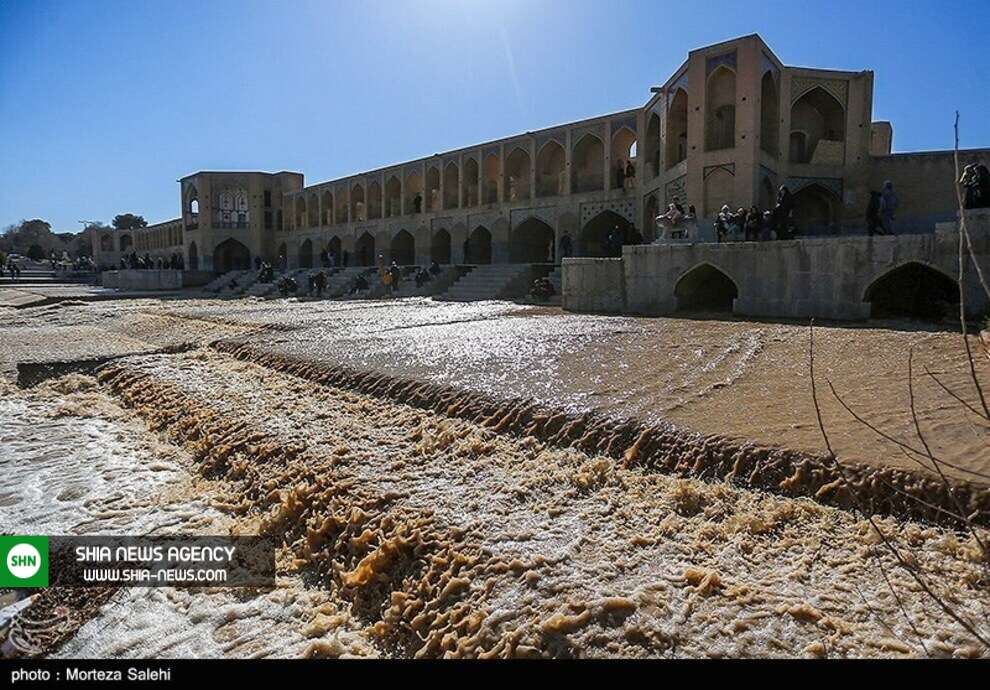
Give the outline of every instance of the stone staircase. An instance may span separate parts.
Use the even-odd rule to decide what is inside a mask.
[[[243,276],[250,272],[241,270],[229,271],[214,279],[201,288],[205,292],[218,293],[229,285],[231,280],[235,280],[240,284]]]
[[[440,301],[474,301],[504,299],[522,296],[527,292],[532,273],[532,266],[528,264],[491,264],[478,266],[455,282],[452,287],[436,297]]]
[[[324,294],[326,298],[343,297],[348,296],[347,293],[353,280],[363,273],[368,279],[369,285],[373,286],[377,279],[375,276],[377,268],[371,267],[349,267],[339,270],[333,274],[328,281]],[[364,291],[366,295],[368,291]]]

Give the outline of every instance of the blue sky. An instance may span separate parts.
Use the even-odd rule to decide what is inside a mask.
[[[217,1],[151,0],[0,0],[0,227],[36,216],[50,221],[56,231],[77,231],[80,219],[109,221],[118,212],[135,212],[156,223],[179,215],[178,178],[201,169],[292,170],[303,172],[309,184],[516,133],[642,105],[685,59],[688,50],[758,31],[785,64],[876,71],[874,118],[894,121],[896,151],[951,149],[953,111],[962,111],[962,147],[990,147],[990,69],[987,54],[990,3],[985,0],[901,1],[893,3],[775,1],[503,0]]]

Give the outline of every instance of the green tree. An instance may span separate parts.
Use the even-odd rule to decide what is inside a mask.
[[[26,253],[29,258],[40,262],[46,258],[46,253],[43,247],[38,244],[31,244]]]
[[[146,227],[148,224],[144,217],[130,213],[117,214],[112,221],[113,227],[119,230],[131,230]]]

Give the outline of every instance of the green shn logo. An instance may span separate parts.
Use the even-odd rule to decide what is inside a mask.
[[[47,536],[0,536],[0,587],[25,588],[47,587],[49,583],[49,541]]]

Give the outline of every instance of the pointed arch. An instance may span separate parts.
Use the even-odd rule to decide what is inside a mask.
[[[666,168],[670,169],[687,158],[688,140],[688,92],[682,88],[678,88],[670,102],[667,114],[666,143]]]
[[[503,183],[504,197],[506,202],[530,200],[531,158],[529,152],[518,145],[509,155],[506,160]]]
[[[451,256],[451,235],[446,229],[439,229],[433,236],[431,240],[431,261],[435,261],[438,265],[447,265],[452,263]]]
[[[643,224],[640,226],[644,228],[643,234],[645,242],[652,243],[656,234],[656,218],[659,214],[659,202],[656,194],[650,194],[647,199],[644,205]]]
[[[574,193],[584,193],[604,190],[604,145],[601,139],[590,133],[585,133],[573,147],[572,156],[572,189]]]
[[[794,210],[794,221],[801,235],[820,235],[837,234],[839,230],[839,222],[840,200],[834,191],[817,183],[813,183],[802,188],[793,194]]]
[[[334,200],[332,190],[325,190],[322,194],[322,212],[324,224],[329,226],[334,224]]]
[[[558,142],[551,140],[542,146],[537,154],[536,175],[536,197],[549,197],[562,195],[566,193],[565,153],[564,149]]]
[[[398,232],[393,238],[391,242],[390,253],[390,260],[400,266],[407,266],[415,264],[415,240],[412,234],[403,229]]]
[[[479,205],[479,179],[480,169],[477,160],[470,158],[464,162],[462,171],[461,196],[461,205],[464,207],[471,207]]]
[[[500,158],[498,154],[493,152],[488,154],[484,159],[483,178],[483,191],[482,204],[493,204],[498,202],[499,196]]]
[[[711,151],[731,148],[735,147],[736,83],[736,72],[725,65],[719,65],[708,78],[706,85],[706,150]]]
[[[464,262],[471,265],[492,264],[492,236],[490,231],[484,226],[477,226],[468,237]]]
[[[509,257],[510,263],[552,263],[554,259],[554,253],[556,242],[554,230],[544,222],[531,216],[511,232],[509,242]]]
[[[790,163],[842,163],[844,158],[845,126],[845,108],[831,93],[819,86],[815,86],[796,99],[791,108],[790,154]]]
[[[397,217],[402,215],[402,186],[398,176],[392,175],[387,178],[385,189],[385,218]]]
[[[455,162],[451,161],[444,167],[443,176],[443,210],[449,210],[458,208],[459,193],[460,171],[459,167]]]
[[[761,82],[760,121],[760,148],[773,157],[777,156],[779,149],[779,126],[780,114],[779,93],[776,77],[772,70],[768,70],[764,73]]]
[[[308,198],[307,211],[307,224],[309,228],[319,227],[319,200],[316,193],[312,193]]]
[[[250,260],[251,256],[250,251],[246,245],[232,238],[229,238],[216,246],[213,252],[213,265],[215,270],[222,273],[234,270],[246,270],[250,269]]]
[[[759,193],[759,207],[761,211],[772,210],[775,204],[776,194],[773,184],[768,176],[764,176],[760,184]]]
[[[365,194],[363,186],[360,182],[353,185],[350,194],[350,200],[351,208],[350,217],[353,222],[360,222],[366,220],[365,213]]]
[[[719,210],[725,203],[734,211],[736,207],[735,200],[735,176],[724,168],[717,168],[706,175],[704,182],[704,218],[713,218],[718,215]]]
[[[710,263],[704,262],[685,272],[677,281],[674,288],[678,311],[711,312],[733,312],[734,300],[740,295],[736,282],[725,271]]]
[[[197,243],[193,241],[189,243],[188,254],[188,260],[186,263],[190,270],[194,271],[199,270],[199,253]]]
[[[307,213],[305,195],[301,195],[295,198],[295,211],[294,220],[296,229],[302,229],[306,227],[306,219]]]
[[[610,159],[614,167],[616,161],[632,161],[636,166],[637,151],[638,147],[637,142],[637,134],[629,127],[624,125],[612,134],[610,150]],[[611,184],[614,187],[616,183],[614,176],[610,176]]]
[[[375,264],[376,250],[375,238],[368,232],[364,232],[357,240],[355,244],[355,266],[372,266]]]
[[[343,224],[349,222],[349,196],[347,188],[340,188],[336,194],[336,220],[338,224]]]
[[[661,124],[659,116],[655,113],[651,113],[648,120],[646,132],[645,148],[646,162],[645,166],[647,179],[653,179],[660,173],[660,130]]]
[[[407,215],[415,212],[416,205],[415,202],[417,196],[421,198],[420,205],[420,211],[427,209],[426,199],[423,194],[423,178],[419,173],[415,171],[406,176],[405,187],[405,211]]]
[[[369,185],[368,189],[367,212],[367,217],[369,220],[376,219],[381,219],[382,215],[382,186],[377,180],[373,180]]]
[[[870,303],[870,318],[905,318],[929,320],[940,320],[945,317],[958,314],[960,298],[957,280],[940,269],[919,261],[908,261],[885,270],[870,282],[863,293],[863,301]]]
[[[594,257],[621,256],[621,246],[629,242],[632,224],[624,217],[610,210],[605,210],[596,215],[583,226],[580,233],[578,244],[578,255],[584,257]],[[615,245],[611,247],[608,239],[612,232],[616,233]]]
[[[342,242],[340,237],[334,234],[330,239],[327,245],[327,252],[333,252],[335,259],[335,265],[338,266],[342,265]]]
[[[308,238],[301,243],[298,253],[298,266],[301,268],[313,268],[313,244],[312,240]]]
[[[440,211],[442,207],[441,190],[441,176],[439,168],[435,165],[428,166],[426,174],[426,190],[424,207],[429,212],[436,212]]]

